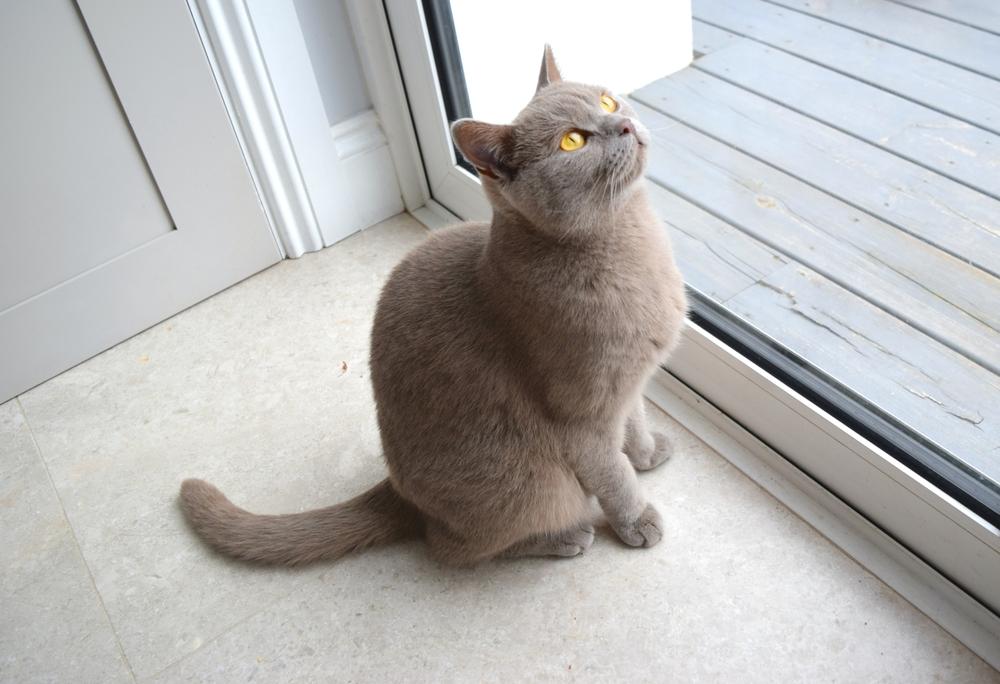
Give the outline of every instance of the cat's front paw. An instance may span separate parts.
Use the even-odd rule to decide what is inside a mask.
[[[663,526],[662,517],[652,504],[648,504],[635,520],[615,527],[616,532],[623,542],[634,547],[651,547],[658,543],[663,535]]]
[[[647,448],[642,450],[638,453],[628,454],[630,462],[637,471],[641,471],[650,470],[664,463],[673,453],[673,445],[662,432],[651,432],[652,439],[648,441]]]

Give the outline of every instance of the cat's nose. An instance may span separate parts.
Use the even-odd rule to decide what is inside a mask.
[[[635,127],[631,120],[627,118],[623,118],[622,120],[618,122],[617,128],[620,135],[625,136],[623,135],[635,134]]]

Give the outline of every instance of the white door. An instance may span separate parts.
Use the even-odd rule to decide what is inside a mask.
[[[280,253],[266,220],[190,12],[185,2],[115,2],[88,0],[15,0],[0,4],[0,302],[0,403],[11,397],[280,259]]]

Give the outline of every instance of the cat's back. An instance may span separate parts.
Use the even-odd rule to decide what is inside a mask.
[[[435,335],[441,331],[432,324],[437,320],[455,315],[474,304],[476,271],[489,235],[489,223],[469,222],[450,227],[433,233],[420,245],[412,250],[393,270],[381,293],[373,329],[373,350],[378,337],[386,333],[403,334],[412,339],[424,335]]]
[[[384,453],[396,488],[411,495],[437,487],[439,472],[459,473],[472,468],[480,479],[503,481],[503,472],[490,473],[507,461],[501,454],[517,443],[519,453],[526,449],[510,431],[516,430],[528,413],[519,384],[510,372],[509,353],[485,300],[479,273],[489,234],[489,224],[468,223],[434,233],[397,266],[383,289],[373,327],[370,366]],[[478,466],[468,460],[470,454],[479,454],[488,465]]]
[[[407,401],[434,402],[439,410],[443,405],[469,400],[457,390],[474,378],[481,377],[494,352],[492,322],[487,314],[477,272],[489,235],[489,225],[484,223],[465,223],[433,233],[425,242],[410,252],[394,269],[383,289],[376,311],[371,340],[371,372],[379,413],[394,409],[397,416],[402,415]]]
[[[461,274],[477,264],[488,240],[490,225],[484,222],[465,222],[430,233],[426,240],[409,252],[394,270],[387,287],[395,280],[415,277],[430,278],[432,283],[437,286],[446,286],[455,279],[448,276]]]

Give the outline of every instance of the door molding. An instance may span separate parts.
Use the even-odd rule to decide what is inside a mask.
[[[247,7],[243,0],[187,0],[217,80],[270,225],[286,256],[294,258],[323,247],[323,238],[279,105]]]

